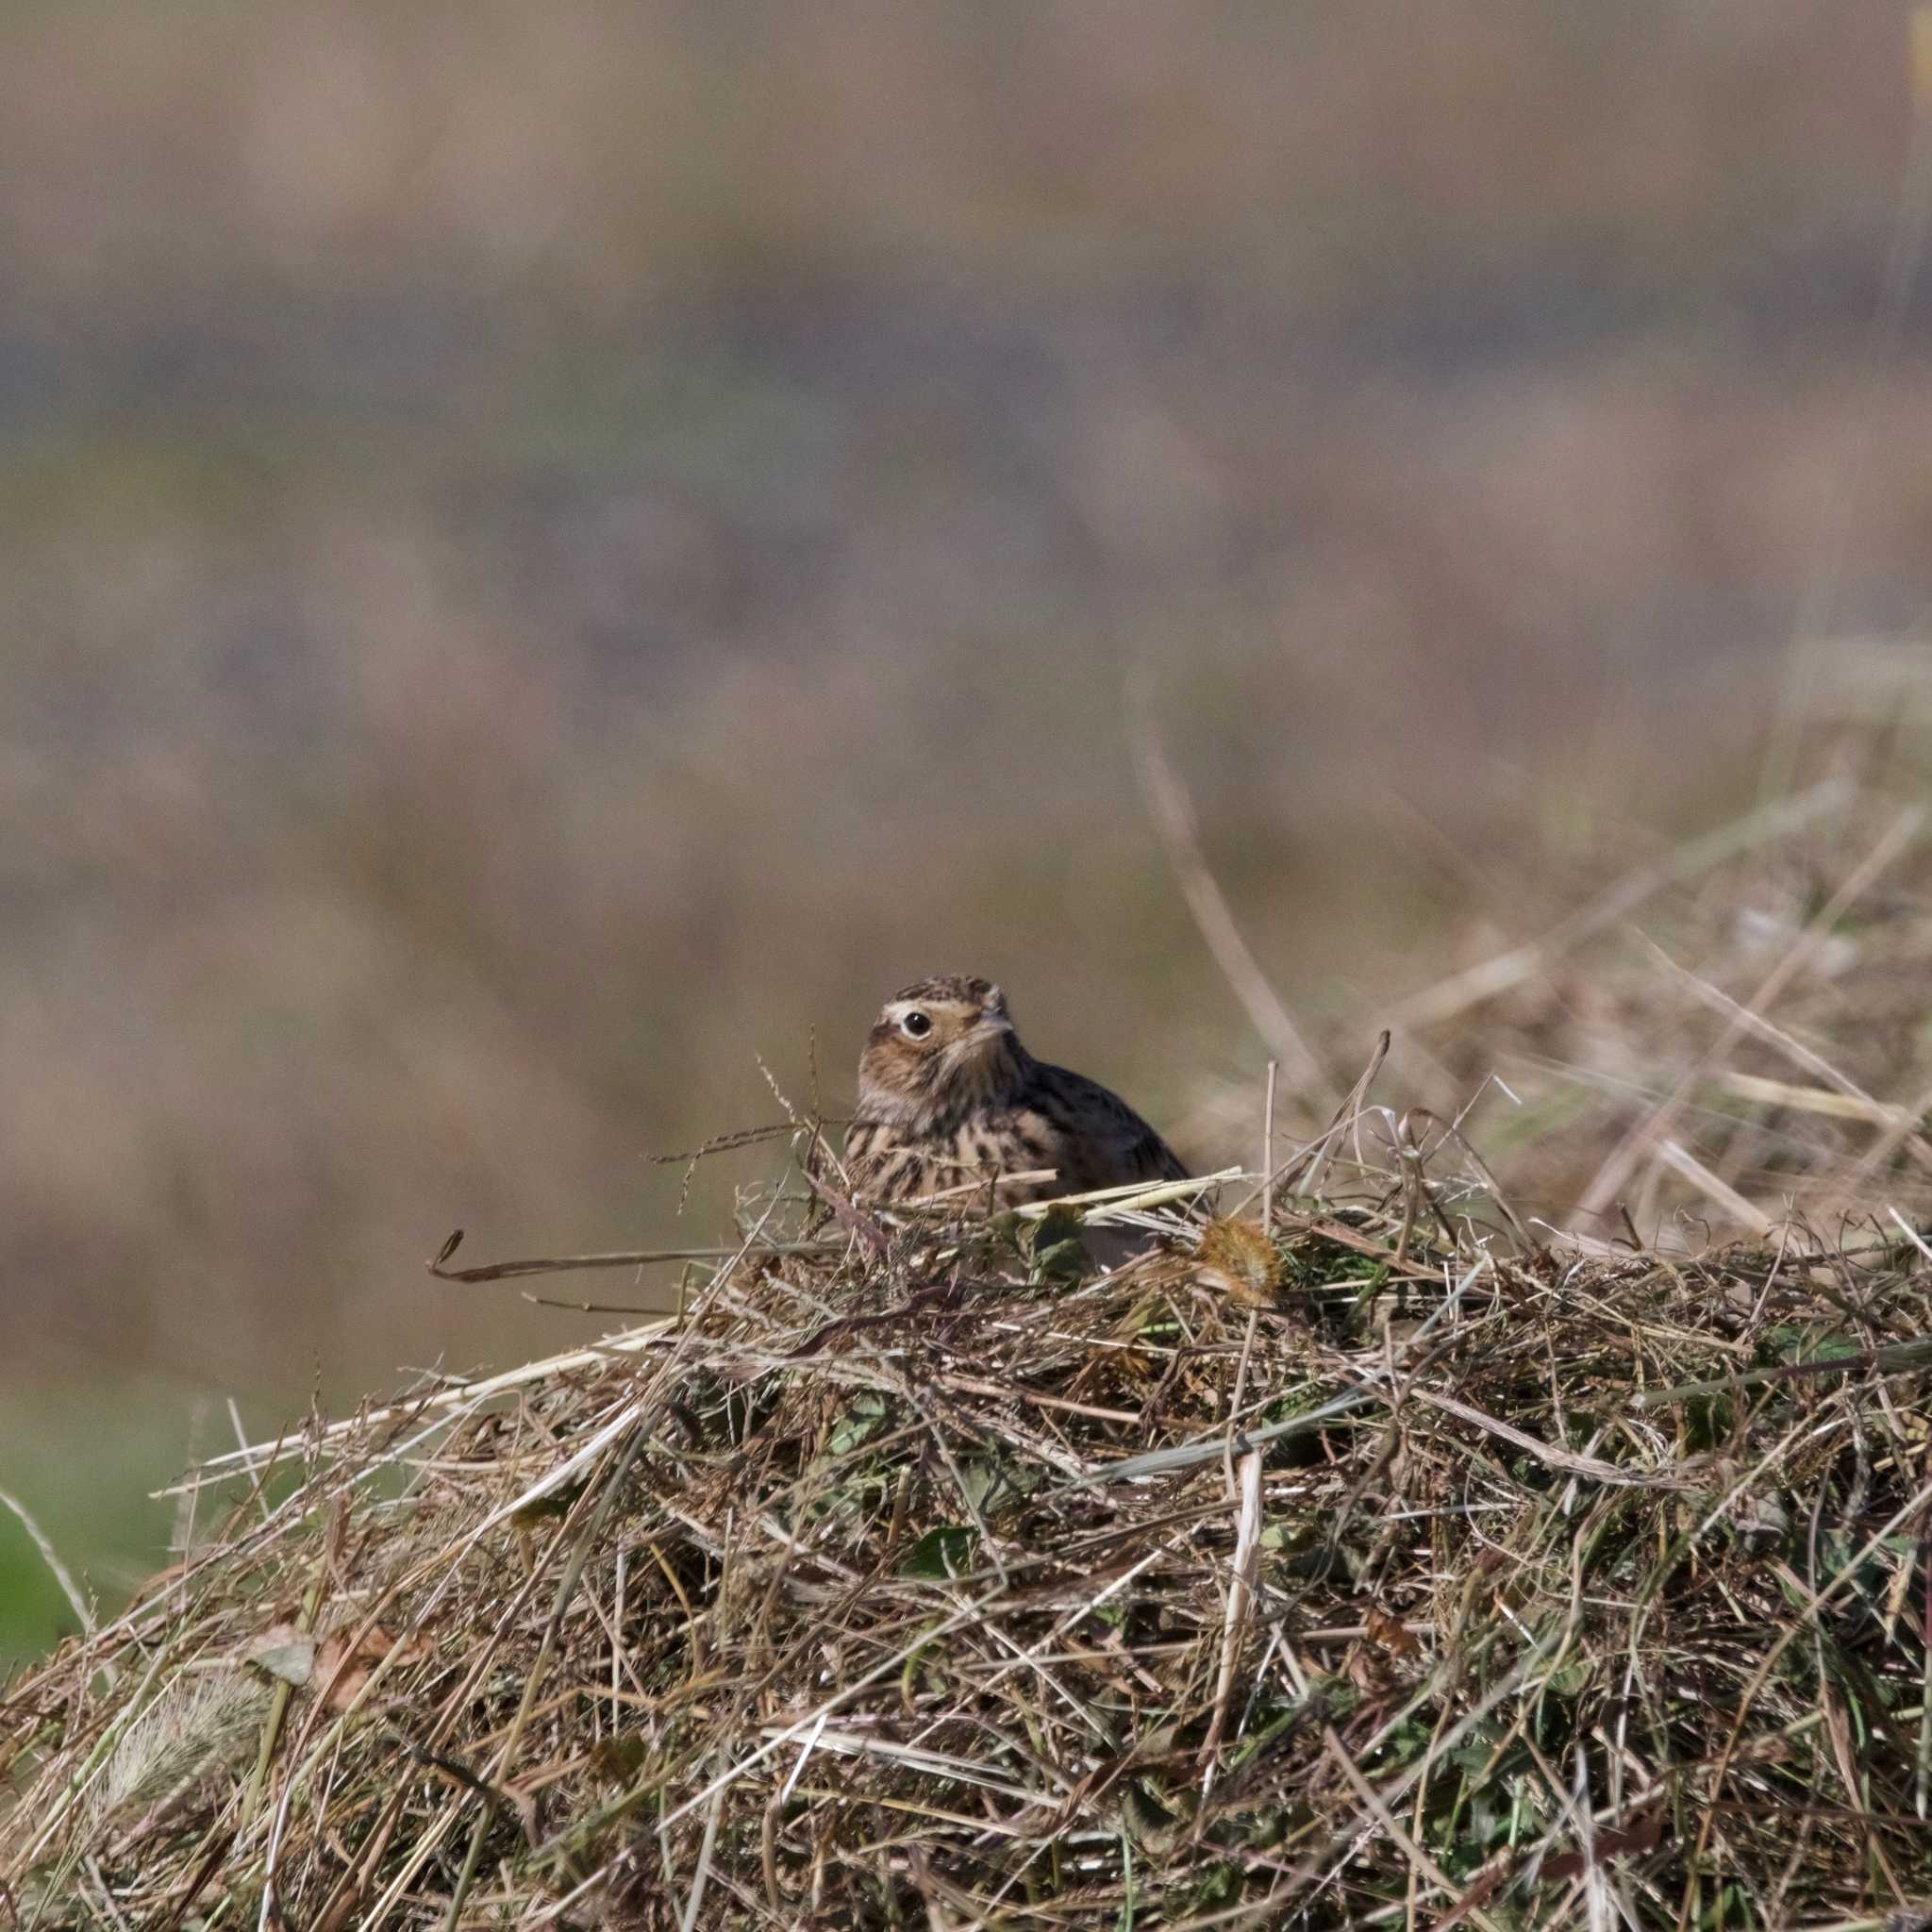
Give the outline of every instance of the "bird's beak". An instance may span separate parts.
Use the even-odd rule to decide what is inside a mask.
[[[997,1035],[1010,1035],[1015,1031],[1010,1021],[1002,1015],[983,1012],[977,1024],[977,1030],[983,1033]]]

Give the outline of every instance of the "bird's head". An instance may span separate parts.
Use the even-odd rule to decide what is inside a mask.
[[[858,1069],[858,1099],[860,1117],[920,1126],[998,1100],[1022,1083],[1028,1062],[1012,1025],[1003,990],[983,978],[944,975],[920,980],[887,1000],[871,1031]]]

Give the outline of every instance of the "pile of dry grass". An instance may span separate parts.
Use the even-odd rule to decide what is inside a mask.
[[[1918,744],[1875,784],[1834,774],[1679,844],[1634,836],[1566,872],[1532,844],[1519,860],[1524,903],[1501,949],[1487,920],[1455,944],[1418,947],[1411,969],[1437,973],[1403,998],[1360,1002],[1311,1028],[1323,1064],[1346,1062],[1368,1029],[1389,1025],[1395,1039],[1391,1085],[1405,1100],[1454,1113],[1492,1076],[1504,1089],[1480,1113],[1482,1146],[1525,1220],[1683,1255],[1735,1237],[1769,1240],[1794,1215],[1850,1242],[1867,1240],[1874,1218],[1895,1236],[1890,1210],[1932,1220],[1932,1009],[1925,964],[1932,952],[1931,756]],[[1204,1091],[1194,1115],[1174,1131],[1179,1145],[1247,1144],[1252,1084],[1230,1080]],[[1318,1093],[1287,1091],[1283,1116],[1310,1128],[1327,1116]],[[1861,729],[1845,750],[1876,761]]]
[[[1932,1444],[1921,1402],[1932,1258],[1907,1233],[1849,1251],[1784,1228],[1766,1247],[1687,1257],[1533,1245],[1477,1183],[1453,1137],[1396,1183],[1341,1163],[1348,1137],[1332,1138],[1272,1223],[1172,1218],[1166,1250],[1111,1273],[1083,1272],[1054,1217],[885,1221],[776,1197],[675,1319],[485,1383],[437,1387],[200,1475],[191,1551],[124,1616],[14,1682],[0,1707],[0,1901],[17,1926],[967,1926],[1877,1924],[1930,1891]]]

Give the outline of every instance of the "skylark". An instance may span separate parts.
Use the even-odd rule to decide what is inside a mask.
[[[1187,1171],[1157,1132],[1112,1091],[1078,1074],[1034,1059],[1015,1033],[1003,990],[985,979],[947,975],[921,980],[891,996],[872,1029],[858,1067],[858,1109],[844,1140],[847,1164],[858,1192],[879,1201],[904,1201],[1008,1175],[1032,1176],[997,1187],[997,1198],[1007,1205],[1144,1181],[1186,1178]]]

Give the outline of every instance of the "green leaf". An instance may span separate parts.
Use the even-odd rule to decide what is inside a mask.
[[[970,1570],[977,1533],[971,1525],[950,1524],[930,1529],[907,1554],[899,1565],[900,1574],[924,1580],[946,1581]]]
[[[1804,1359],[1818,1361],[1839,1360],[1857,1356],[1861,1352],[1860,1343],[1854,1338],[1840,1332],[1833,1332],[1815,1337],[1813,1345]]]
[[[1033,1279],[1037,1282],[1074,1286],[1092,1270],[1092,1260],[1085,1246],[1081,1221],[1073,1211],[1055,1205],[1034,1226],[1030,1245]]]
[[[1580,1694],[1592,1679],[1596,1667],[1593,1659],[1586,1655],[1572,1657],[1545,1679],[1544,1690],[1551,1695],[1561,1698],[1572,1698]]]
[[[530,1530],[547,1519],[559,1519],[566,1516],[583,1493],[586,1486],[582,1481],[566,1483],[515,1510],[509,1520],[519,1530]]]
[[[969,1458],[960,1469],[960,1485],[971,1508],[984,1515],[997,1507],[1031,1495],[1046,1480],[1043,1469],[1011,1461],[1003,1456],[992,1455]]]
[[[1239,1900],[1242,1888],[1242,1872],[1231,1862],[1220,1862],[1208,1867],[1196,1888],[1191,1905],[1191,1911],[1202,1913],[1231,1907]]]
[[[841,1456],[851,1452],[882,1431],[890,1418],[890,1406],[882,1394],[868,1391],[856,1394],[831,1431],[827,1445],[830,1455]]]

